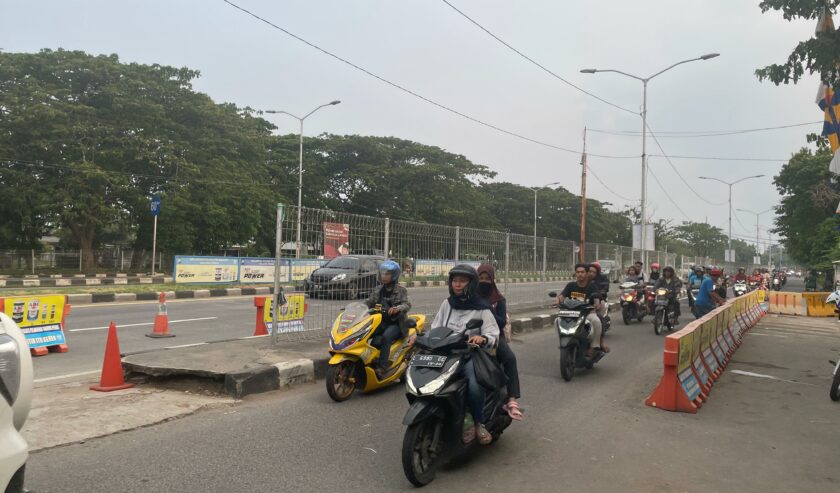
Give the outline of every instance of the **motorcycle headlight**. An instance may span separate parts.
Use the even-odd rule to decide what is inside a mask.
[[[335,276],[330,280],[335,281],[340,281],[346,279],[347,275],[343,273]]]
[[[0,395],[7,401],[10,406],[16,401],[20,388],[21,375],[20,352],[17,342],[2,329],[2,325],[0,325]]]
[[[414,391],[415,395],[423,395],[434,394],[443,387],[448,380],[457,370],[460,364],[460,360],[454,363],[437,377],[419,389],[420,392]],[[407,381],[410,389],[414,388],[414,384],[410,377],[410,371],[406,373],[409,375]]]

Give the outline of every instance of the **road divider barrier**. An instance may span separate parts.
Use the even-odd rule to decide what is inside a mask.
[[[125,382],[124,378],[116,326],[111,320],[109,327],[100,381],[99,385],[94,385],[90,387],[91,390],[103,392],[107,392],[131,388],[134,384]]]
[[[701,318],[690,323],[679,331],[666,337],[663,357],[664,371],[658,385],[645,401],[646,405],[665,410],[694,413],[706,402],[713,386],[723,372],[734,353],[741,344],[745,335],[766,314],[756,291],[732,300]]]
[[[43,356],[51,352],[64,353],[68,351],[64,331],[67,316],[70,312],[70,306],[66,295],[29,295],[31,296],[10,297],[0,298],[0,311],[4,312],[18,325],[25,336],[32,356]]]
[[[826,298],[832,293],[828,292],[807,292],[802,294],[803,301],[805,305],[807,316],[812,317],[832,317],[836,315],[834,304],[829,304],[825,303]]]
[[[169,325],[166,301],[166,293],[161,292],[159,296],[159,305],[158,312],[155,318],[153,326],[153,332],[146,334],[147,337],[156,338],[162,338],[175,337],[175,334],[169,333]]]
[[[286,303],[280,306],[278,317],[278,329],[279,333],[300,332],[305,330],[304,323],[305,314],[308,312],[308,306],[304,293],[294,292],[285,295]],[[254,299],[254,305],[256,308],[256,315],[254,336],[269,335],[273,321],[273,306],[272,297],[266,296],[256,296]]]
[[[803,293],[775,291],[770,291],[767,296],[768,300],[768,313],[775,314],[790,315],[807,316],[807,311],[803,302]]]

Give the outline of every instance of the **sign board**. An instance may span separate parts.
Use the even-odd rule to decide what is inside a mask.
[[[315,270],[324,265],[328,261],[319,259],[289,259],[290,267],[290,281],[301,281],[305,279]]]
[[[278,317],[278,333],[300,332],[305,330],[304,324],[305,310],[305,298],[303,293],[295,293],[286,295],[287,303],[280,306]],[[266,299],[264,314],[264,320],[267,330],[271,332],[273,321],[273,296]]]
[[[66,343],[62,325],[66,303],[66,295],[51,295],[45,296],[35,295],[33,296],[11,297],[3,298],[0,304],[0,309],[16,323],[24,334],[30,348],[53,346]]]
[[[323,222],[324,240],[324,258],[331,259],[341,255],[347,255],[350,253],[349,236],[349,224]]]
[[[161,198],[156,195],[151,197],[150,204],[150,212],[152,216],[157,216],[160,214],[161,206]]]
[[[726,262],[736,262],[736,255],[735,250],[731,250],[727,249],[725,252],[724,257]]]
[[[275,262],[274,258],[239,258],[239,282],[243,284],[249,284],[266,283],[270,284],[274,283]],[[280,283],[288,283],[290,279],[290,261],[287,259],[280,259]]]
[[[176,283],[191,283],[220,284],[233,283],[239,281],[239,259],[235,257],[204,257],[176,256],[174,261],[173,276]]]
[[[632,248],[638,250],[646,250],[651,251],[655,250],[655,233],[653,224],[647,224],[646,227],[645,243],[646,247],[642,249],[641,242],[641,224],[633,224],[633,241]]]

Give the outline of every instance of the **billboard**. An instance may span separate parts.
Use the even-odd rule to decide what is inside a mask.
[[[219,284],[234,283],[239,281],[239,259],[235,257],[210,257],[176,256],[174,261],[173,276],[176,283],[192,283]]]
[[[243,284],[252,284],[257,283],[261,284],[270,283],[274,283],[274,275],[275,263],[274,258],[239,258],[239,282]],[[289,282],[290,276],[290,259],[280,259],[280,282],[285,283]]]
[[[8,297],[0,300],[0,308],[18,325],[25,336],[30,348],[54,346],[66,343],[62,325],[65,312],[66,295],[50,295],[46,296],[32,295],[33,296]]]
[[[323,222],[324,240],[324,258],[331,259],[341,255],[346,255],[350,253],[349,236],[349,224]]]

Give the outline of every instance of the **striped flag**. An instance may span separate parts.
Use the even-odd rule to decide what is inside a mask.
[[[840,174],[840,153],[837,152],[840,147],[840,94],[836,92],[829,86],[822,82],[819,88],[816,99],[817,104],[824,113],[824,123],[822,135],[828,139],[833,156],[829,169],[836,174]],[[827,7],[820,16],[815,32],[816,33],[836,30],[835,29],[831,13]],[[837,209],[840,210],[840,204]]]

